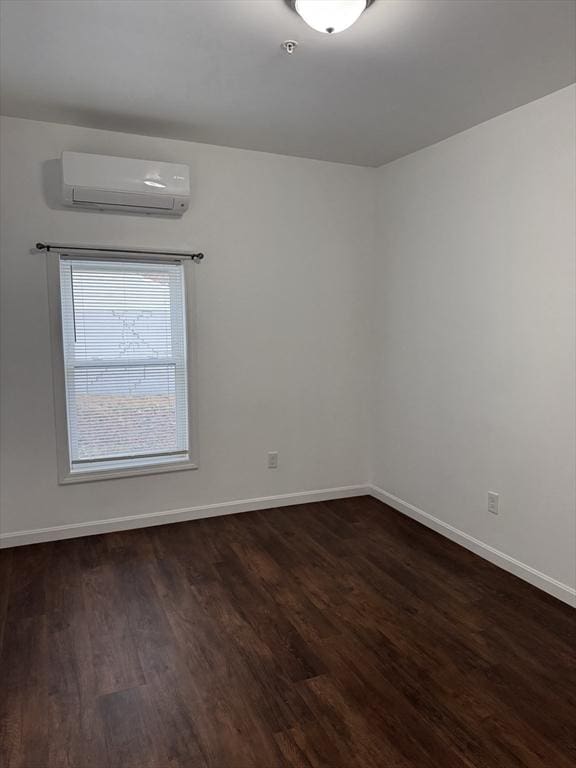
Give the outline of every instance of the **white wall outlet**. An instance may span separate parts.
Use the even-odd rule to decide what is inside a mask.
[[[488,492],[488,510],[490,514],[499,515],[499,494],[494,492]]]
[[[278,452],[268,452],[268,458],[267,465],[269,469],[277,469],[278,467]]]

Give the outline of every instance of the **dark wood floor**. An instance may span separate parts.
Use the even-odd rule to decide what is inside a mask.
[[[0,764],[6,768],[279,768],[283,766],[346,768],[574,768],[576,725],[575,611],[370,498],[363,497],[5,550],[0,557],[3,584],[0,607],[3,689],[0,701],[2,719]]]

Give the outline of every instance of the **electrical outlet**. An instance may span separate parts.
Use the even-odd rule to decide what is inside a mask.
[[[277,469],[278,467],[278,452],[269,452],[268,455],[268,460],[267,465],[269,469]]]
[[[499,494],[494,492],[488,492],[488,510],[490,514],[499,515]]]

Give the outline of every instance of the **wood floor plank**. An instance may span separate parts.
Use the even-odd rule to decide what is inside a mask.
[[[7,615],[10,590],[10,583],[12,568],[12,563],[13,549],[4,549],[0,551],[0,655],[2,650],[5,623]]]
[[[143,685],[146,681],[140,662],[124,605],[116,571],[113,564],[103,562],[101,566],[83,574],[83,589],[86,608],[86,620],[90,636],[91,662],[95,677],[98,695],[113,693]]]
[[[103,721],[106,746],[106,753],[102,757],[110,768],[155,768],[156,757],[153,743],[154,735],[147,728],[144,706],[143,694],[141,688],[132,688],[102,695],[99,699],[99,711]]]
[[[17,548],[0,554],[0,675],[0,763],[8,768],[518,768],[569,768],[576,763],[576,612],[372,498],[359,497]]]

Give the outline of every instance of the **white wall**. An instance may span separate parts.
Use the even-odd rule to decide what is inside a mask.
[[[374,485],[560,582],[576,585],[575,415],[575,87],[569,87],[379,169],[378,219],[379,223],[374,302]],[[501,513],[497,518],[487,513],[487,493],[491,490],[501,493]]]
[[[366,297],[373,240],[373,170],[307,160],[2,117],[1,130],[2,233],[0,261],[2,284],[2,427],[1,528],[6,533],[257,497],[361,484],[367,481],[366,405],[367,399],[367,369]],[[29,253],[36,240],[204,250],[207,259],[196,268],[197,288],[200,470],[66,486],[57,485],[52,382],[44,255]],[[63,149],[189,163],[195,190],[190,212],[180,221],[53,209],[46,203],[44,181]],[[279,450],[280,469],[266,470],[266,451]]]

